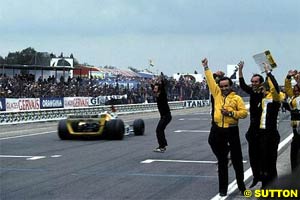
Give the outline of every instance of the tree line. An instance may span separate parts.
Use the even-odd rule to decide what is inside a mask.
[[[53,57],[54,58],[64,57],[63,53],[62,53],[58,56],[53,53],[43,52],[37,52],[34,48],[30,47],[27,48],[20,51],[13,52],[9,52],[7,56],[5,57],[0,56],[0,64],[13,65],[41,65],[48,66],[50,65],[50,61]],[[69,57],[74,59],[74,66],[80,65],[79,64],[79,62],[74,57],[72,53]]]

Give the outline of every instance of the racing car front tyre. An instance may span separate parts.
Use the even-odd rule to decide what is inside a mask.
[[[124,136],[125,131],[125,127],[124,122],[120,119],[112,119],[114,120],[107,121],[106,124],[107,135],[109,139],[118,140],[122,140]]]
[[[67,120],[60,120],[58,126],[58,135],[61,140],[66,140],[71,138],[71,136],[68,130],[67,125]]]
[[[136,136],[140,135],[144,135],[145,127],[144,121],[141,119],[136,119],[135,121],[134,119],[133,125],[133,129],[134,133]]]

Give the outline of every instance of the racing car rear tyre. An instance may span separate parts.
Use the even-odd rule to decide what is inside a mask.
[[[66,140],[71,138],[71,136],[68,130],[67,125],[67,120],[60,120],[58,126],[58,135],[61,140]]]
[[[111,120],[106,122],[106,125],[107,135],[109,139],[120,140],[122,140],[124,136],[125,131],[125,127],[124,122],[120,119],[113,119]]]
[[[133,130],[135,135],[144,135],[145,127],[144,121],[141,119],[136,119],[135,121],[134,119],[133,126]]]

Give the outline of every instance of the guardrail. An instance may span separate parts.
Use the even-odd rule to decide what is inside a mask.
[[[105,111],[110,111],[110,106],[94,106],[96,107],[74,108],[67,108],[47,109],[41,110],[23,111],[19,111],[15,112],[9,111],[0,112],[0,125],[10,124],[27,123],[31,122],[44,121],[59,120],[65,118],[69,115],[74,115],[97,114],[101,113]],[[123,114],[127,113],[138,112],[153,111],[157,110],[156,103],[149,103],[147,104],[140,104],[118,105],[115,106],[119,114]],[[171,109],[182,109],[184,105],[184,102],[170,102],[169,104]]]
[[[0,125],[16,124],[25,123],[35,122],[50,121],[56,121],[65,118],[69,115],[89,115],[98,114],[107,111],[111,111],[111,106],[94,106],[92,107],[70,108],[45,109],[26,111],[4,111],[0,112]],[[157,103],[145,103],[143,104],[136,104],[114,105],[120,115],[124,114],[144,112],[150,112],[157,111]],[[209,100],[192,100],[188,101],[183,101],[169,102],[170,109],[173,110],[188,108],[195,107],[201,107],[209,105]]]

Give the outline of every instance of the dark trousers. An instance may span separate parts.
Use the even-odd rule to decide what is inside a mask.
[[[259,136],[259,145],[260,155],[259,162],[260,160],[261,170],[260,175],[262,182],[262,187],[264,188],[275,179],[276,179],[278,175],[277,170],[276,164],[277,162],[277,153],[278,145],[280,141],[280,136],[277,130],[270,130],[260,129]]]
[[[246,138],[248,143],[248,152],[250,164],[252,171],[254,180],[259,181],[261,180],[260,175],[260,170],[261,172],[259,158],[261,153],[258,147],[259,145],[259,138],[258,140],[259,134],[259,128],[255,129],[250,126],[246,134]]]
[[[213,125],[210,132],[209,141],[208,141],[218,161],[218,167],[219,189],[219,193],[227,193],[228,183],[228,154],[230,150],[232,163],[235,171],[238,187],[241,191],[245,189],[244,180],[244,173],[242,159],[243,159],[239,134],[239,130],[238,126],[234,127],[226,128],[221,128],[215,125]]]
[[[295,171],[298,166],[299,168],[300,162],[300,133],[298,133],[296,128],[293,128],[293,131],[294,135],[291,144],[290,155],[291,167],[293,172]]]
[[[169,115],[165,115],[161,116],[161,117],[158,123],[156,130],[156,134],[159,146],[159,148],[163,148],[167,146],[168,145],[165,135],[165,130],[167,126],[170,122],[172,119],[172,118],[171,114],[167,114]]]

